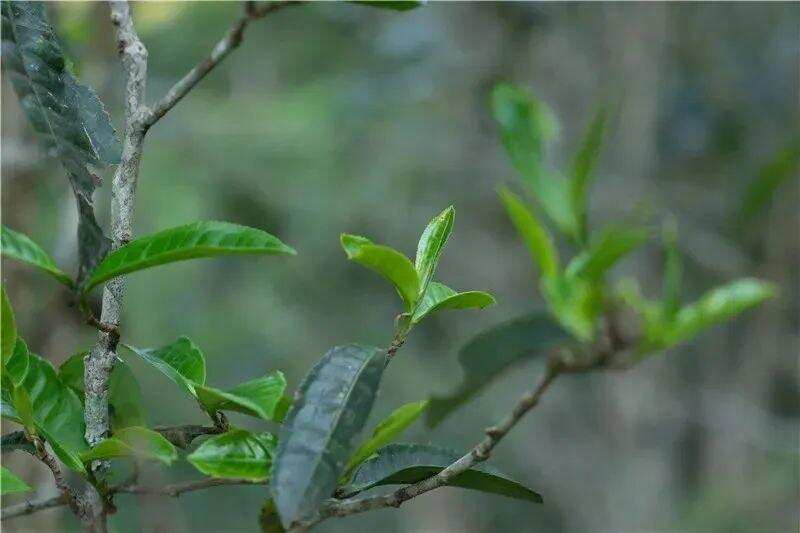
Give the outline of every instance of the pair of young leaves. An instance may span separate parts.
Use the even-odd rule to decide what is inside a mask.
[[[427,316],[440,310],[450,309],[483,308],[495,303],[494,297],[485,292],[477,291],[457,292],[443,284],[432,280],[444,247],[452,231],[455,212],[451,205],[430,221],[419,239],[414,264],[405,254],[389,246],[376,244],[364,237],[348,234],[341,234],[341,244],[348,258],[378,273],[393,284],[405,307],[405,311],[402,316],[408,328],[418,323]]]

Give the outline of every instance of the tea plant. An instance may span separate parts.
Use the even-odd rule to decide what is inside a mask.
[[[137,35],[127,2],[109,4],[125,75],[125,128],[120,142],[97,95],[73,76],[40,2],[2,2],[3,65],[33,130],[64,167],[78,206],[78,272],[74,278],[60,269],[48,253],[22,233],[2,227],[2,255],[34,266],[68,288],[87,324],[99,330],[97,344],[68,358],[58,369],[32,351],[16,326],[11,304],[2,290],[2,417],[23,429],[3,434],[2,452],[22,451],[43,462],[51,470],[59,495],[3,508],[3,520],[66,504],[90,531],[105,531],[108,517],[121,503],[116,496],[129,492],[176,496],[188,491],[233,484],[263,484],[265,501],[259,520],[264,531],[305,530],[327,519],[400,504],[441,486],[455,486],[541,503],[540,494],[484,464],[494,448],[531,408],[559,375],[598,370],[631,368],[643,359],[695,336],[699,331],[763,302],[775,292],[769,284],[748,278],[722,286],[686,305],[681,301],[681,266],[674,228],[664,230],[666,257],[664,290],[660,300],[645,299],[631,280],[612,288],[605,279],[612,266],[649,239],[649,230],[631,223],[594,230],[587,221],[587,193],[609,113],[602,109],[593,119],[568,176],[561,176],[547,164],[546,147],[556,123],[546,107],[513,85],[496,87],[492,104],[504,144],[536,207],[505,186],[499,196],[539,268],[539,288],[549,308],[498,326],[477,336],[460,353],[464,384],[453,393],[400,406],[365,438],[361,437],[382,379],[390,379],[391,363],[416,325],[436,312],[493,306],[495,299],[486,292],[454,290],[436,279],[436,268],[454,226],[455,211],[452,205],[433,218],[422,232],[413,261],[402,252],[362,236],[343,234],[340,242],[347,258],[383,276],[395,288],[401,305],[390,344],[384,347],[349,344],[333,347],[321,357],[292,394],[280,369],[226,389],[207,373],[204,352],[186,336],[156,348],[143,348],[119,334],[125,275],[167,263],[223,255],[295,256],[296,251],[265,231],[228,222],[200,221],[134,239],[132,224],[137,179],[146,133],[240,43],[249,23],[294,3],[246,3],[244,13],[209,55],[152,106],[145,104],[147,51]],[[422,414],[432,427],[516,362],[545,354],[549,359],[543,376],[497,424],[485,430],[485,438],[466,453],[428,444],[395,442]],[[168,378],[209,417],[208,425],[148,426],[140,400],[143,392],[125,359],[139,357]],[[112,484],[112,473],[147,460],[168,466],[184,458],[205,476],[193,482],[163,486],[140,485],[135,467],[127,480]],[[94,169],[115,166],[108,238],[93,212]],[[281,427],[277,434],[234,427],[225,413],[238,412]],[[4,467],[0,481],[3,495],[31,491],[31,487]],[[539,212],[545,215],[575,253],[566,261]],[[619,316],[626,307],[636,315],[636,328],[620,328]],[[95,316],[88,295],[104,286],[100,317]],[[415,6],[414,2],[359,2],[400,10]],[[386,485],[402,485],[394,491],[362,497],[363,492]]]

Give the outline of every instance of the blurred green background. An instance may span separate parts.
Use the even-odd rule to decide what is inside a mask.
[[[775,158],[798,153],[799,4],[615,4],[435,3],[401,14],[347,4],[317,3],[281,11],[251,26],[242,45],[149,133],[141,168],[134,228],[139,235],[199,219],[228,220],[265,229],[298,249],[297,258],[250,257],[186,262],[132,275],[126,296],[123,336],[137,346],[161,346],[186,333],[206,352],[210,384],[227,387],[275,368],[284,370],[293,388],[327,347],[350,342],[388,344],[398,301],[383,279],[346,260],[338,242],[340,231],[362,234],[410,253],[428,219],[452,202],[457,221],[437,276],[456,289],[488,289],[500,304],[482,312],[440,313],[417,328],[386,376],[374,420],[403,403],[450,390],[460,381],[457,349],[479,331],[542,305],[532,265],[494,193],[497,186],[515,178],[489,111],[488,96],[495,83],[508,80],[529,88],[554,109],[562,124],[551,162],[565,168],[598,102],[619,102],[590,196],[590,220],[601,224],[644,209],[677,218],[687,270],[684,297],[690,300],[721,282],[751,274],[780,285],[782,297],[626,373],[564,378],[498,448],[492,464],[543,493],[546,504],[538,506],[458,489],[437,490],[402,507],[324,522],[319,531],[738,531],[794,531],[800,518],[800,388],[798,384],[800,223],[797,157],[788,169]],[[74,273],[76,211],[61,167],[39,149],[7,81],[2,84],[2,223],[28,234]],[[134,19],[149,51],[149,102],[160,96],[222,36],[242,8],[237,3],[136,3]],[[112,531],[253,531],[264,487],[235,487],[191,493],[177,499],[120,495]],[[29,268],[4,260],[2,276],[28,345],[55,364],[93,343],[93,330],[80,324],[64,290]],[[51,3],[47,9],[81,80],[96,88],[120,126],[122,76],[104,3]],[[530,386],[541,368],[533,363],[506,377],[430,433],[418,422],[405,438],[466,449]],[[143,386],[150,424],[202,423],[204,417],[168,380],[134,358],[128,357]],[[650,296],[660,290],[663,253],[655,242],[619,265],[614,277],[636,276]],[[52,510],[3,524],[7,532],[78,530],[77,521],[64,510]],[[2,458],[43,495],[55,492],[46,470],[23,456]],[[169,469],[146,468],[143,479],[155,483],[193,479],[200,475],[184,462]],[[107,223],[110,171],[96,197],[99,219]],[[260,427],[250,419],[233,417],[235,423]]]

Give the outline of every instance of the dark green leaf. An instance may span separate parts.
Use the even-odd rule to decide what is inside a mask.
[[[385,351],[379,348],[356,345],[332,347],[309,372],[300,386],[293,404],[282,427],[271,483],[271,490],[284,526],[288,528],[294,522],[312,512],[333,492],[353,450],[353,438],[362,429],[373,406],[386,362]]]
[[[52,258],[40,247],[24,234],[16,232],[4,226],[3,225],[0,234],[0,250],[4,256],[32,265],[46,272],[62,283],[69,287],[73,287],[74,283],[68,275],[59,269]]]
[[[17,338],[17,332],[15,320],[12,308],[5,291],[4,287],[0,286],[0,332],[1,356],[2,364],[4,367],[12,356]]]
[[[460,458],[462,454],[438,446],[415,444],[391,444],[378,451],[378,455],[363,463],[355,473],[351,484],[343,493],[350,495],[382,485],[413,484],[433,476]],[[448,485],[475,490],[542,504],[542,498],[538,493],[484,465],[480,465],[468,470],[454,478]]]
[[[419,281],[418,298],[425,294],[428,285],[432,280],[442,251],[451,233],[454,221],[454,207],[451,205],[430,221],[423,232],[418,242],[415,263],[415,268]]]
[[[606,107],[600,107],[591,121],[575,160],[570,185],[570,197],[577,222],[580,242],[585,242],[588,236],[587,221],[587,200],[588,188],[593,170],[596,164],[603,138],[607,116],[607,111]]]
[[[598,281],[619,260],[647,241],[648,233],[644,228],[613,227],[607,229],[591,244],[589,248],[574,258],[567,267],[566,272],[567,276],[580,277],[590,281]]]
[[[0,466],[0,495],[3,495],[22,492],[28,492],[32,490],[31,487],[5,467]]]
[[[413,264],[405,255],[390,247],[374,244],[366,238],[354,235],[341,234],[341,244],[349,259],[378,273],[392,283],[409,311],[413,308],[419,297],[419,291],[420,285],[419,278]]]
[[[212,387],[196,384],[195,389],[198,400],[204,408],[210,412],[222,410],[236,411],[266,420],[280,421],[282,403],[286,386],[286,381],[282,372],[276,371],[264,377],[243,383],[226,392]]]
[[[141,402],[141,390],[135,376],[129,366],[123,361],[118,359],[115,363],[109,381],[109,403],[112,429],[117,430],[125,427],[136,426],[144,426],[146,422]],[[77,392],[82,398],[84,393],[84,359],[86,352],[74,355],[66,360],[59,368],[59,378]]]
[[[351,457],[349,461],[342,479],[344,483],[348,481],[355,468],[369,458],[380,448],[390,443],[398,437],[403,431],[417,420],[427,407],[429,401],[421,401],[406,404],[397,409],[376,426],[371,438],[362,444]]]
[[[227,222],[205,221],[188,224],[137,239],[109,254],[93,272],[84,289],[87,292],[97,285],[117,276],[163,264],[197,258],[241,254],[296,254],[295,250],[287,246],[275,237],[261,230]]]
[[[203,354],[198,347],[193,344],[191,340],[182,335],[176,342],[160,348],[150,349],[142,349],[126,345],[123,345],[141,357],[173,381],[192,397],[196,397],[195,384],[204,385],[206,377],[205,360]]]
[[[543,277],[552,277],[558,274],[559,266],[559,256],[550,234],[546,228],[524,204],[521,199],[507,188],[501,188],[499,193],[510,218],[522,237],[530,252],[532,257],[537,263]]]
[[[416,0],[349,0],[350,3],[398,11],[405,11],[417,8],[424,4],[424,1]]]
[[[57,38],[45,15],[44,4],[37,2],[6,2],[2,3],[3,40],[2,53],[4,70],[34,131],[39,134],[47,149],[55,154],[68,174],[77,201],[79,214],[78,243],[80,260],[78,280],[82,281],[108,251],[110,244],[95,220],[92,204],[92,199],[96,178],[92,172],[92,167],[101,167],[119,162],[121,147],[103,105],[91,90],[78,84],[66,67],[65,59]]]
[[[430,427],[435,426],[453,411],[473,397],[484,387],[513,365],[535,357],[545,357],[550,346],[569,341],[571,337],[555,321],[544,313],[538,312],[509,321],[494,327],[478,335],[463,347],[459,354],[459,362],[464,373],[462,384],[450,395],[432,398],[426,413],[426,424]]]
[[[424,296],[418,305],[412,318],[412,323],[418,323],[428,315],[441,310],[452,309],[483,308],[492,305],[496,303],[495,299],[488,293],[477,291],[470,291],[461,293],[457,293],[448,287],[438,282],[431,282],[428,286]]]
[[[236,429],[212,438],[206,441],[186,459],[199,470],[212,477],[245,479],[253,481],[263,481],[269,478],[273,458],[276,446],[276,440],[273,434],[267,433],[254,433],[240,429]]]
[[[158,461],[170,465],[178,456],[176,448],[160,434],[144,427],[131,426],[113,432],[112,437],[103,440],[90,450],[81,454],[81,459],[85,462],[107,459],[129,457],[133,457],[144,460]]]

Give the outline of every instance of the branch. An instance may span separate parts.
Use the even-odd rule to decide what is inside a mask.
[[[153,429],[158,432],[173,444],[179,448],[186,449],[195,438],[206,435],[214,435],[223,433],[225,429],[219,426],[187,425],[180,426],[158,426]]]
[[[280,2],[272,2],[256,6],[254,2],[246,2],[245,12],[214,47],[210,54],[189,71],[183,78],[176,82],[163,98],[153,106],[143,119],[143,124],[146,130],[160,119],[180,101],[212,70],[228,56],[241,43],[245,30],[250,23],[282,8],[301,3],[298,1],[284,1]]]
[[[218,486],[235,485],[263,485],[267,483],[266,481],[255,481],[243,479],[204,478],[200,480],[158,487],[153,487],[135,484],[123,485],[109,489],[110,494],[119,493],[144,494],[162,495],[174,497],[178,497],[184,493]]]
[[[20,516],[32,514],[36,512],[50,508],[62,506],[67,504],[67,500],[60,493],[58,496],[32,501],[26,501],[22,503],[6,507],[0,510],[0,519],[5,520]]]

